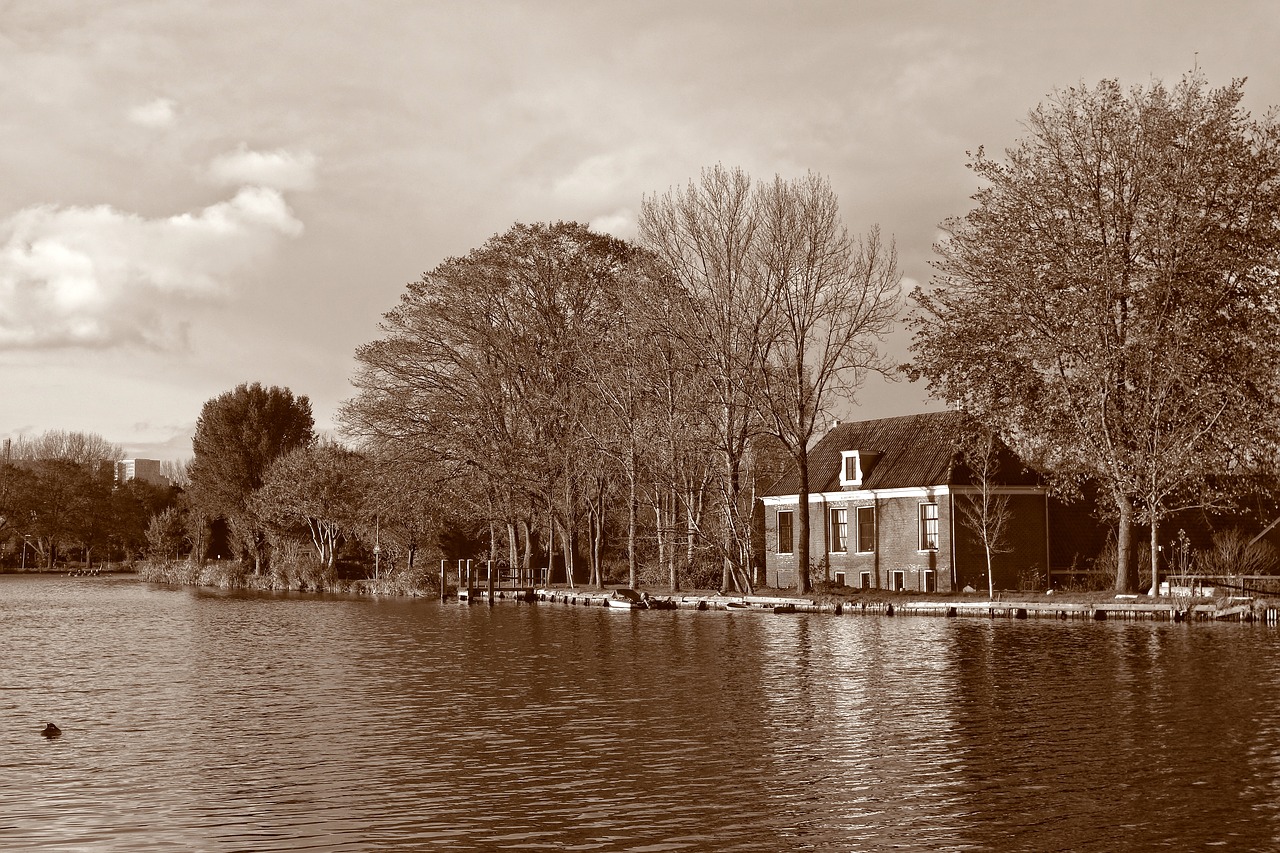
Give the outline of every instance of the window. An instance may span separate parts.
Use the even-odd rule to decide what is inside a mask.
[[[848,548],[848,537],[847,508],[833,508],[830,512],[830,552],[846,552]]]
[[[834,576],[836,585],[844,587],[846,584],[846,574],[843,572],[836,572]]]
[[[936,586],[935,573],[933,570],[925,569],[921,571],[921,590],[925,592],[936,592]]]
[[[845,486],[861,486],[862,478],[860,451],[842,451],[841,484]]]
[[[922,503],[920,507],[920,551],[938,550],[939,545],[939,526],[938,505],[934,503]]]
[[[905,589],[905,571],[893,571],[891,574],[891,588],[895,591],[901,591]]]
[[[793,549],[793,511],[778,511],[777,515],[778,527],[778,553],[792,553]]]
[[[865,571],[860,573],[860,583],[861,589],[866,590],[871,589],[871,572]]]
[[[869,553],[875,550],[876,535],[875,528],[875,507],[858,507],[856,515],[857,525],[857,551],[861,553]]]

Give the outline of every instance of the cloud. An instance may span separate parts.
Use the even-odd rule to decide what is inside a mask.
[[[236,151],[217,156],[209,166],[209,176],[215,183],[234,186],[250,185],[268,187],[280,190],[309,190],[315,187],[315,174],[319,160],[313,153],[306,151],[297,154],[282,150],[267,152],[253,151],[242,145]]]
[[[610,234],[618,238],[627,239],[633,238],[636,233],[636,215],[630,208],[622,208],[611,213],[599,215],[590,219],[590,228],[595,231]]]
[[[175,103],[169,98],[158,98],[150,102],[136,106],[128,112],[128,118],[133,122],[145,127],[160,129],[168,127],[174,123],[176,116]]]
[[[185,334],[184,309],[190,302],[217,298],[226,293],[233,277],[268,255],[283,238],[298,236],[304,229],[277,189],[251,185],[240,189],[233,197],[191,213],[151,219],[108,206],[82,207],[35,206],[23,209],[0,223],[0,350],[63,347],[102,348],[128,344],[167,348],[181,342]]]

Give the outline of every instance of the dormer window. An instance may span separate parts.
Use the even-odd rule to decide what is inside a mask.
[[[842,451],[841,486],[856,487],[862,485],[863,475],[860,450]]]

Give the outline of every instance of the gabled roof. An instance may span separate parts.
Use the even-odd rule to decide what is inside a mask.
[[[842,491],[840,477],[843,452],[856,450],[864,454],[863,480],[858,489],[869,490],[965,484],[972,480],[958,456],[955,443],[965,435],[967,416],[960,412],[947,411],[837,424],[809,452],[810,493]],[[1028,485],[1040,482],[1036,474],[1024,470],[1014,457],[1006,451],[998,480],[1005,485]],[[799,490],[799,477],[793,466],[765,492],[766,496],[795,495]]]

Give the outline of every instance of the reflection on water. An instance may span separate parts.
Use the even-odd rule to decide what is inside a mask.
[[[420,601],[220,593],[147,586],[128,579],[0,577],[0,849],[90,850],[951,850],[1274,849],[1280,846],[1279,636],[1274,629],[1240,626],[875,618],[684,611],[637,613],[556,605],[459,606]],[[58,722],[65,734],[52,742],[38,736],[45,719]]]

